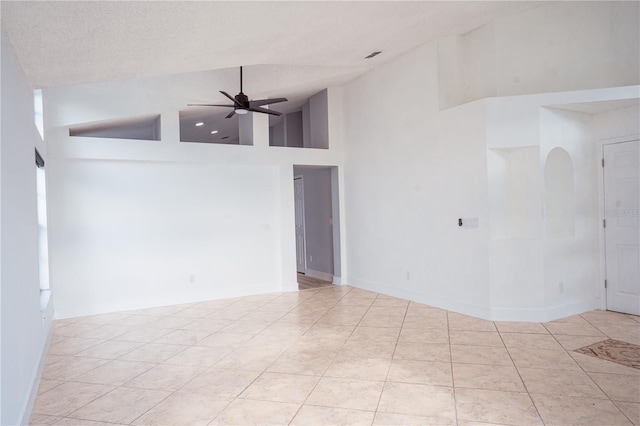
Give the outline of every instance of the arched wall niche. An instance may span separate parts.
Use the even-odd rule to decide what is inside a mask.
[[[573,163],[569,154],[565,149],[556,146],[548,155],[546,159],[544,172],[545,210],[545,231],[547,238],[560,238],[573,237],[575,234],[575,191]]]

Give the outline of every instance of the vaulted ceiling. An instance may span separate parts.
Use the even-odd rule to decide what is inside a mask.
[[[251,66],[261,66],[260,81],[267,87],[277,81],[277,86],[288,86],[290,93],[314,91],[320,81],[329,84],[340,84],[416,46],[438,37],[465,33],[495,19],[539,5],[544,2],[512,1],[407,1],[380,1],[376,2],[350,1],[293,1],[287,2],[253,1],[1,1],[2,26],[13,46],[29,82],[35,88],[44,88],[215,70],[246,65],[251,75]],[[383,52],[373,59],[363,59],[374,50]]]

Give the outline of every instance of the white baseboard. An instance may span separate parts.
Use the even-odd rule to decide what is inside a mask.
[[[490,310],[484,307],[469,304],[455,300],[399,288],[380,283],[350,277],[348,281],[350,285],[383,294],[435,307],[484,319],[490,319]]]
[[[491,308],[491,321],[505,321],[528,322],[547,322],[547,309],[523,309],[501,308]]]
[[[227,286],[213,286],[200,292],[179,295],[175,294],[159,294],[150,290],[148,297],[144,299],[139,298],[102,301],[97,300],[90,304],[67,306],[60,306],[60,303],[56,303],[54,319],[65,319],[85,316],[145,309],[165,306],[200,302],[248,296],[267,294],[283,291],[298,291],[297,281],[287,282],[279,283],[257,282],[250,286],[239,287]]]
[[[31,383],[30,395],[22,414],[22,418],[19,424],[24,425],[30,424],[30,419],[38,392],[41,378],[45,363],[49,345],[53,331],[53,321],[51,318],[52,315],[48,315],[47,319],[45,320],[47,329],[45,335],[44,343],[41,349],[40,359],[34,376]],[[53,309],[48,309],[50,313]]]
[[[524,309],[502,308],[491,308],[491,319],[494,321],[508,321],[531,322],[546,322],[555,320],[582,313],[599,308],[599,301],[595,299],[593,300],[582,300],[563,305],[538,309]]]
[[[332,282],[334,277],[333,274],[328,273],[319,271],[317,271],[310,269],[306,269],[305,274],[313,278]]]
[[[547,309],[547,321],[550,321],[570,316],[579,314],[590,311],[595,309],[599,309],[599,301],[594,299],[592,300],[588,300],[584,299],[586,300],[581,300],[564,305],[554,306]]]
[[[341,277],[337,276],[334,276],[333,279],[333,284],[336,285],[343,285]]]
[[[591,300],[581,300],[563,305],[537,309],[492,308],[481,306],[473,305],[455,300],[399,288],[380,283],[350,277],[348,281],[352,286],[399,298],[408,300],[476,317],[493,321],[546,322],[582,313],[599,308],[599,301],[595,299]]]

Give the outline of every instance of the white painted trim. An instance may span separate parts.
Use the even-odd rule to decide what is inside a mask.
[[[295,181],[300,179],[302,187],[302,223],[303,249],[303,256],[304,262],[303,271],[298,271],[297,252],[296,248],[296,271],[299,272],[307,273],[307,258],[306,235],[306,228],[305,205],[305,196],[304,175],[294,175],[294,216],[295,214]],[[294,217],[294,227],[295,225],[295,215]],[[296,246],[297,244],[297,235],[296,237]]]
[[[547,311],[544,309],[524,309],[502,308],[491,308],[491,321],[506,321],[529,322],[543,322],[547,321]]]
[[[588,300],[587,298],[582,300],[576,301],[568,304],[553,306],[546,309],[547,321],[550,321],[575,315],[590,311],[598,308],[598,303],[597,299]]]
[[[161,295],[150,292],[145,300],[135,299],[109,301],[89,306],[82,306],[76,305],[66,308],[62,308],[56,307],[53,318],[57,319],[65,319],[85,316],[145,309],[180,304],[197,303],[206,300],[219,300],[285,291],[297,291],[297,280],[294,281],[296,288],[294,289],[289,286],[284,289],[276,287],[271,283],[266,283],[256,282],[255,285],[240,288],[228,286],[218,287],[211,292],[206,294],[186,294],[182,297],[178,298],[174,295]],[[287,270],[293,272],[293,279],[296,279],[293,263]],[[293,252],[288,258],[293,258]]]
[[[46,357],[53,330],[53,322],[50,317],[45,319],[45,323],[43,326],[47,328],[45,335],[44,343],[42,347],[38,366],[35,371],[35,374],[31,382],[31,387],[26,405],[22,413],[22,417],[19,423],[21,425],[25,425],[30,424],[30,420],[36,398],[38,394],[39,386],[46,359]]]
[[[509,309],[497,308],[489,309],[479,306],[460,302],[454,299],[437,297],[422,293],[401,289],[383,284],[360,279],[349,278],[349,282],[352,286],[407,300],[413,301],[459,313],[493,321],[545,322],[586,312],[597,308],[597,300],[582,300],[564,305],[556,306],[545,309]]]
[[[427,294],[399,288],[352,277],[350,277],[348,283],[352,286],[399,298],[440,308],[488,320],[490,319],[490,311],[484,307],[463,303],[453,299],[437,297]]]
[[[341,277],[338,276],[334,276],[333,279],[332,283],[335,285],[343,285]]]
[[[538,322],[546,322],[586,312],[598,308],[599,301],[595,298],[592,300],[582,300],[563,305],[542,309],[523,309],[501,308],[491,308],[491,321],[498,321]]]
[[[339,176],[339,168],[333,165],[330,169],[330,179],[332,211],[331,214],[331,225],[333,249],[333,274],[342,276],[342,259],[341,234],[345,231],[342,227],[340,210],[341,200],[341,194],[339,188],[340,183]]]
[[[319,279],[321,280],[333,282],[334,277],[333,274],[320,271],[313,270],[307,268],[305,271],[305,275],[307,275],[313,278]]]
[[[599,169],[598,176],[598,212],[599,224],[602,224],[605,218],[604,215],[605,206],[604,193],[604,169],[601,165],[604,158],[604,146],[606,145],[629,142],[640,140],[640,134],[631,135],[599,140],[596,143],[597,154],[596,156],[598,163],[597,168]],[[607,310],[607,301],[606,291],[604,284],[606,277],[606,250],[605,231],[603,226],[599,225],[599,233],[600,275],[598,297],[599,295],[599,303],[593,309],[600,308],[598,309]]]

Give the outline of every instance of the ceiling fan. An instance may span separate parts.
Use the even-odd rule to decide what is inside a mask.
[[[288,101],[288,98],[279,98],[255,100],[249,100],[248,96],[243,93],[242,85],[243,81],[243,67],[240,65],[240,93],[233,97],[224,91],[220,91],[224,96],[231,100],[234,104],[188,104],[188,106],[202,106],[225,107],[230,107],[235,108],[224,118],[230,118],[235,114],[245,115],[249,112],[256,112],[279,116],[283,113],[263,108],[261,106],[282,102]]]

